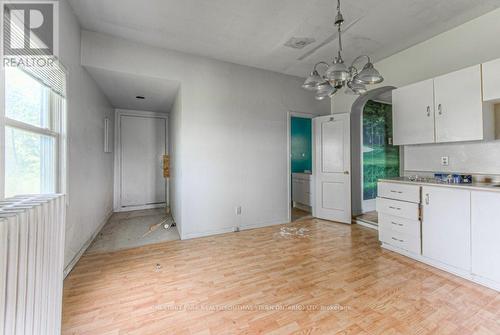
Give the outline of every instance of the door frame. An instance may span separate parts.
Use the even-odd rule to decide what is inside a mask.
[[[121,194],[120,190],[121,182],[121,170],[122,165],[121,158],[121,123],[120,121],[122,116],[142,117],[149,118],[159,118],[165,120],[165,154],[169,155],[169,148],[168,143],[169,139],[168,128],[169,130],[168,119],[168,114],[162,113],[135,110],[115,109],[114,132],[114,168],[113,197],[113,208],[114,212],[132,211],[165,207],[169,207],[170,201],[168,190],[169,178],[165,179],[165,204],[159,204],[139,206],[127,207],[125,208],[121,206]]]
[[[291,164],[291,118],[294,117],[304,118],[311,119],[311,133],[313,146],[312,150],[314,151],[314,136],[312,119],[318,115],[307,113],[288,111],[287,114],[287,118],[286,122],[287,128],[287,209],[288,207],[287,216],[287,222],[291,222],[292,217],[291,213],[292,209],[292,182],[291,175],[292,177]],[[313,187],[314,181],[314,172],[312,171],[311,188]],[[311,201],[312,208],[314,208],[315,200],[313,194]],[[311,153],[314,154],[314,152]],[[312,194],[312,188],[311,191]]]

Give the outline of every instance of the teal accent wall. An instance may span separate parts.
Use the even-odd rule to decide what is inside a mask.
[[[292,173],[308,171],[312,171],[312,128],[311,119],[296,117],[291,117],[291,167]]]

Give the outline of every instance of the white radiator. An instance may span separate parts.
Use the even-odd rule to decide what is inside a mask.
[[[65,205],[64,196],[60,195],[37,195],[35,196],[20,196],[0,202],[0,335],[56,335],[61,333],[62,292],[63,282]]]

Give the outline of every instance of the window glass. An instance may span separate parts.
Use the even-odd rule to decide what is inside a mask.
[[[8,197],[25,194],[35,194],[54,193],[56,189],[56,145],[54,137],[44,135],[30,132],[7,126],[5,130],[5,196]]]
[[[49,105],[48,101],[49,95],[49,89],[33,78],[24,72],[16,68],[6,67],[5,70],[5,111],[6,117],[38,127],[43,128],[49,128],[50,123],[49,116]]]

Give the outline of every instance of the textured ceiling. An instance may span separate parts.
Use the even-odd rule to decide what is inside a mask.
[[[305,59],[298,60],[334,34],[333,20],[336,3],[331,0],[143,0],[69,0],[84,29],[113,35],[154,46],[186,52],[226,61],[304,77],[316,61],[331,59],[336,50],[336,39],[322,47]],[[347,29],[344,39],[345,59],[350,62],[357,54],[368,54],[376,60],[384,58],[499,7],[500,0],[344,0],[342,5]],[[283,46],[292,37],[310,37],[317,41],[300,50]]]

